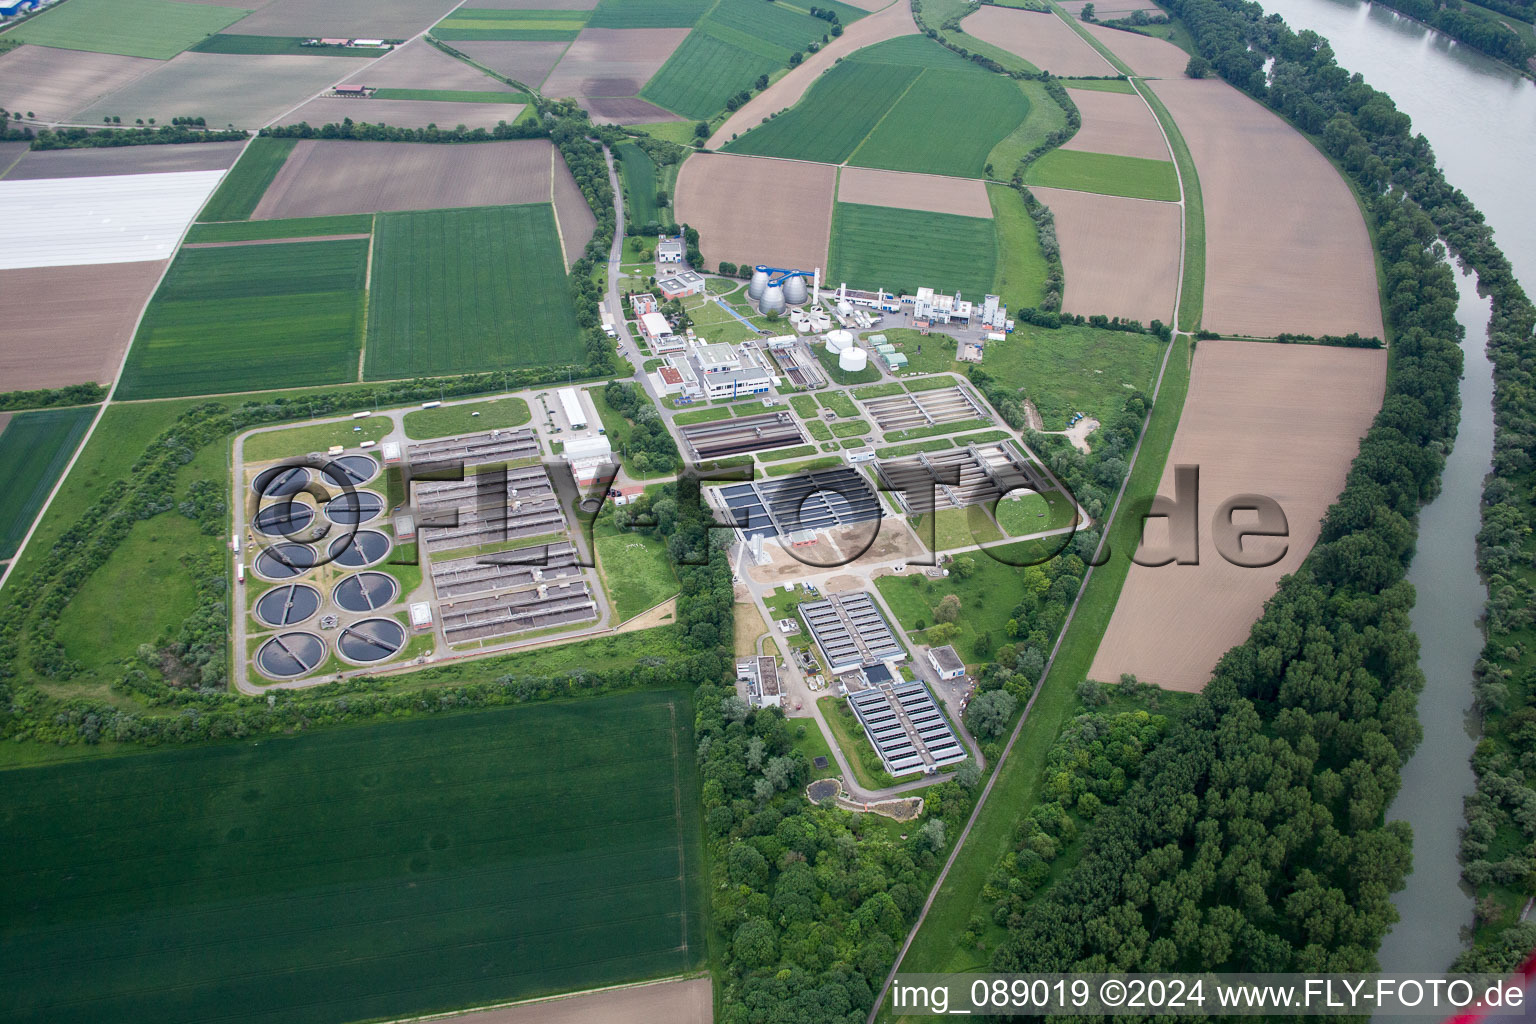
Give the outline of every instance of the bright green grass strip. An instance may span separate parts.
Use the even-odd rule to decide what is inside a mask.
[[[696,138],[693,124],[679,120],[629,126],[630,132],[638,132],[663,141],[671,142],[681,145],[689,145]]]
[[[985,159],[992,167],[990,177],[996,180],[1010,180],[1024,157],[1044,142],[1049,135],[1063,127],[1066,122],[1066,113],[1039,81],[1025,80],[1017,83],[1029,103],[1029,112],[1016,128],[995,145]]]
[[[1024,204],[1022,195],[1012,187],[989,182],[987,190],[993,213],[993,224],[997,239],[997,262],[991,293],[999,295],[1011,308],[1038,307],[1044,295],[1045,282],[1049,269],[1039,244],[1036,226]]]
[[[20,413],[11,418],[0,433],[0,466],[5,466],[6,484],[0,491],[0,559],[8,559],[13,556],[97,411],[97,405],[74,408]]]
[[[8,883],[0,897],[8,938],[22,945],[6,957],[14,1021],[206,1020],[237,1004],[251,1021],[314,1024],[331,1018],[322,1007],[341,1001],[362,1020],[414,1017],[448,1006],[476,1005],[693,971],[706,955],[707,906],[690,885],[703,869],[690,695],[686,690],[648,690],[610,696],[361,725],[298,736],[209,744],[0,772],[0,793],[17,850],[7,856]],[[454,682],[495,673],[535,674],[550,651],[454,667]],[[175,949],[193,936],[202,955],[190,961],[144,956],[144,949]],[[560,655],[587,669],[605,667],[602,645]],[[97,842],[82,845],[76,837],[87,820]],[[408,921],[411,928],[379,928],[377,921]],[[291,972],[297,956],[309,969]]]
[[[450,436],[495,429],[506,429],[526,425],[532,417],[526,400],[515,397],[507,397],[493,400],[445,405],[429,409],[420,409],[407,413],[403,418],[404,431],[409,439],[418,440]]]
[[[225,176],[197,219],[201,222],[234,221],[249,218],[272,181],[297,143],[298,139],[259,137],[249,143],[234,166]]]
[[[916,172],[969,177],[982,177],[991,150],[1027,119],[1031,103],[1013,81],[970,66],[963,70],[928,69],[900,98],[854,153],[849,162],[857,165]],[[954,116],[960,110],[967,112],[965,117]]]
[[[210,36],[189,49],[193,52],[244,55],[281,55],[360,58],[373,59],[381,56],[381,49],[341,46],[305,46],[303,37],[292,37],[226,34],[221,33]]]
[[[195,223],[189,231],[186,240],[188,244],[279,239],[294,239],[347,234],[368,234],[372,231],[373,214],[357,214],[259,221],[234,221],[223,223]]]
[[[673,418],[673,422],[680,426],[723,420],[732,418],[732,409],[725,407],[696,409],[678,413]]]
[[[6,38],[44,46],[166,60],[251,13],[247,10],[206,4],[175,2],[171,0],[72,0],[51,6],[7,34]]]
[[[614,527],[611,515],[603,515],[594,523],[593,532],[601,578],[608,590],[618,621],[625,621],[676,595],[680,589],[664,539],[637,531],[621,532]]]
[[[714,0],[600,0],[587,22],[590,27],[620,28],[692,27],[714,4]]]
[[[474,91],[466,90],[393,89],[377,89],[373,98],[383,99],[434,102],[481,103],[500,104],[521,104],[529,102],[531,98],[527,94],[518,92]]]
[[[1173,162],[1057,148],[1032,163],[1026,172],[1026,184],[1142,199],[1175,202],[1180,198],[1177,174]]]
[[[1007,760],[1002,765],[987,801],[900,966],[908,973],[979,969],[974,951],[958,949],[957,942],[972,914],[985,911],[978,904],[985,879],[1012,843],[1017,824],[1037,802],[1046,753],[1076,702],[1075,687],[1084,681],[1122,589],[1139,535],[1140,521],[1130,510],[1155,495],[1179,419],[1189,383],[1189,340],[1181,335],[1173,344],[1162,386],[1125,495],[1111,528],[1108,562],[1092,571],[1054,661]]]
[[[858,415],[858,410],[846,393],[839,391],[825,391],[815,393],[816,399],[822,407],[832,410],[839,417],[851,418]]]
[[[576,38],[580,28],[560,29],[536,29],[515,27],[501,28],[440,28],[433,29],[433,34],[436,38],[447,41],[568,41]]]
[[[1187,144],[1174,119],[1149,84],[1142,82],[1139,91],[1145,96],[1159,120],[1170,143],[1184,190],[1184,259],[1177,328],[1191,333],[1198,329],[1202,319],[1206,256],[1202,190],[1196,168]]]
[[[799,105],[723,147],[730,152],[837,163],[845,161],[919,77],[919,70],[895,64],[851,61],[841,62],[816,81]]]
[[[759,453],[755,456],[759,461],[767,463],[801,458],[815,454],[819,450],[816,446],[807,444],[771,451],[767,453]]]
[[[990,290],[995,276],[996,238],[991,220],[937,213],[842,203],[835,204],[827,280],[846,281],[850,287],[873,288],[882,286],[903,294],[924,286],[950,293],[958,290],[978,298]]]
[[[551,205],[547,204],[384,213],[377,220],[364,369],[366,379],[387,379],[578,363],[582,357],[581,333],[572,308]]]
[[[1135,91],[1128,81],[1121,79],[1064,79],[1061,83],[1069,89],[1089,91],[1097,91],[1130,94]]]
[[[627,142],[614,147],[614,153],[619,162],[618,167],[623,186],[628,223],[642,227],[652,224],[660,224],[660,209],[656,200],[658,185],[655,163],[638,144]]]
[[[975,67],[971,62],[936,42],[920,35],[903,35],[859,50],[846,59],[867,63],[893,63],[918,68],[946,70],[968,70]]]
[[[819,469],[831,468],[842,464],[842,456],[830,455],[819,458],[803,461],[765,467],[764,472],[767,476],[782,476]]]

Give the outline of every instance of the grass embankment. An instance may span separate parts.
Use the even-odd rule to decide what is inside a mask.
[[[247,438],[243,447],[243,457],[248,463],[301,456],[314,452],[325,452],[333,446],[355,447],[363,441],[378,441],[393,429],[393,422],[386,416],[373,416],[358,420],[347,419],[338,422],[297,426],[255,433]]]
[[[507,429],[523,426],[531,421],[531,413],[525,400],[515,397],[507,397],[489,401],[449,405],[413,411],[403,417],[404,432],[409,439],[418,440],[467,434],[496,429]]]
[[[1186,142],[1169,112],[1148,83],[1137,83],[1137,89],[1148,101],[1164,130],[1171,145],[1183,189],[1184,209],[1184,255],[1177,329],[1192,333],[1198,329],[1202,320],[1206,261],[1205,246],[1205,228],[1202,191],[1193,159]]]

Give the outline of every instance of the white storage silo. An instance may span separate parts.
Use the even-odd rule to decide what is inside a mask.
[[[839,355],[839,368],[847,372],[858,372],[864,370],[867,366],[869,354],[864,350],[853,346],[842,351]]]
[[[839,354],[853,347],[853,334],[846,330],[839,329],[828,332],[826,336],[826,346],[828,351],[834,354]]]

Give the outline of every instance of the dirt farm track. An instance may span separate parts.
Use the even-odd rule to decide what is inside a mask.
[[[1295,571],[1318,538],[1322,514],[1342,489],[1348,467],[1383,398],[1387,352],[1378,350],[1236,341],[1199,341],[1194,358],[1190,389],[1158,491],[1172,498],[1174,467],[1187,464],[1199,467],[1199,565],[1132,566],[1088,677],[1113,682],[1124,673],[1175,690],[1201,690],[1221,655],[1246,638],[1282,575]],[[1242,568],[1227,562],[1215,549],[1210,522],[1222,502],[1238,494],[1264,494],[1279,503],[1288,521],[1289,539],[1284,558],[1267,568]],[[1164,520],[1151,520],[1145,542],[1153,550],[1162,549],[1168,531]],[[1262,552],[1276,551],[1279,539],[1257,538],[1246,542]]]

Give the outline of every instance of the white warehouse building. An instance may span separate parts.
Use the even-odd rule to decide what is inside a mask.
[[[558,396],[564,414],[569,426],[573,429],[585,429],[588,425],[587,417],[576,389],[568,387],[558,390]]]

